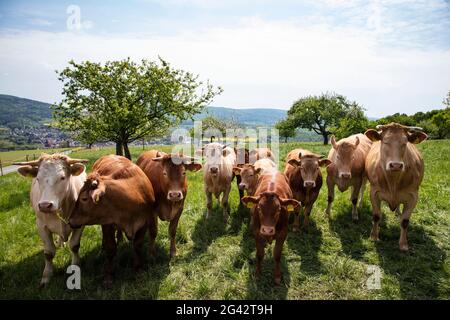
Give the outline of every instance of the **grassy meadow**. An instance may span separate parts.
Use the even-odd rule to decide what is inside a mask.
[[[448,257],[450,246],[450,180],[450,140],[442,141],[426,141],[419,145],[425,160],[425,177],[420,189],[419,202],[412,216],[408,231],[410,250],[407,254],[399,251],[398,244],[400,229],[398,218],[384,204],[379,243],[372,242],[369,238],[371,227],[371,208],[367,188],[359,223],[353,223],[351,217],[350,192],[340,193],[336,188],[336,197],[330,221],[325,214],[327,194],[325,183],[313,209],[309,233],[296,233],[290,232],[284,246],[282,260],[282,284],[274,287],[272,280],[273,263],[272,252],[273,245],[267,245],[262,278],[258,283],[255,278],[255,245],[249,231],[249,211],[239,207],[238,191],[234,181],[230,198],[231,214],[228,224],[224,225],[220,208],[215,200],[215,216],[205,222],[206,201],[203,189],[203,171],[188,174],[189,188],[184,210],[177,232],[178,255],[174,260],[169,259],[168,223],[159,221],[156,259],[151,262],[146,258],[146,272],[135,276],[132,266],[132,247],[126,239],[120,244],[116,261],[116,278],[111,290],[102,288],[102,268],[105,258],[101,248],[101,231],[99,226],[86,226],[81,243],[81,290],[66,290],[66,269],[70,262],[70,253],[67,247],[59,249],[54,260],[55,272],[49,287],[43,290],[38,289],[44,263],[41,241],[37,233],[34,214],[29,203],[30,180],[15,173],[0,177],[0,298],[5,299],[450,299],[450,262]],[[280,145],[280,159],[284,159],[288,151],[299,146],[326,155],[330,147],[315,143],[289,143]],[[377,265],[382,269],[381,289],[369,290],[366,285],[368,265]],[[96,159],[105,154],[112,153],[113,148],[96,151],[87,150],[73,153],[72,157],[91,159],[88,171]],[[133,161],[142,151],[142,147],[132,147]]]

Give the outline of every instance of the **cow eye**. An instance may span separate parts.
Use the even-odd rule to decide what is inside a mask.
[[[83,197],[82,196],[81,201],[85,202],[89,199],[87,197]]]
[[[61,176],[61,180],[65,180],[65,179],[64,175],[62,178]]]
[[[185,176],[186,174],[186,172],[183,172],[182,175]]]
[[[167,176],[167,172],[165,170],[163,173],[164,176]]]

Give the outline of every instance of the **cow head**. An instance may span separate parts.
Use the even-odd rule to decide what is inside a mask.
[[[225,145],[219,144],[221,143],[210,143],[203,147],[203,148],[196,151],[196,155],[202,155],[206,160],[206,165],[208,173],[212,176],[217,176],[219,175],[223,158],[229,155],[233,150]]]
[[[381,141],[380,150],[380,157],[385,167],[385,170],[389,172],[396,172],[405,170],[404,158],[408,143],[412,143],[417,144],[425,140],[427,136],[422,130],[422,128],[404,126],[397,123],[391,123],[387,125],[377,125],[377,130],[371,129],[367,130],[365,134],[371,141]]]
[[[360,142],[357,136],[354,143],[344,140],[338,143],[337,143],[334,136],[331,136],[331,142],[332,146],[335,151],[335,157],[333,163],[333,165],[337,168],[337,172],[338,178],[346,180],[351,179],[351,169],[354,157],[355,152]]]
[[[239,189],[244,190],[248,190],[254,187],[258,179],[258,175],[260,174],[261,168],[256,169],[254,165],[250,164],[245,164],[241,166],[237,166],[233,167],[233,171],[235,175],[240,175],[241,177],[241,181],[239,185],[238,184]]]
[[[308,188],[314,188],[316,185],[316,180],[319,174],[320,170],[320,166],[328,166],[332,162],[327,159],[323,159],[322,160],[323,156],[311,154],[306,154],[304,155],[300,152],[298,156],[299,159],[291,159],[287,162],[291,165],[300,169],[301,176],[303,181],[303,187]]]
[[[300,204],[296,199],[282,199],[274,192],[268,192],[264,192],[257,196],[246,196],[242,198],[242,202],[249,208],[254,208],[255,212],[259,216],[260,226],[259,233],[263,236],[270,237],[275,235],[276,227],[283,209],[288,212],[294,211]]]
[[[197,171],[202,168],[202,164],[193,162],[195,159],[191,157],[184,156],[180,154],[164,154],[164,155],[156,157],[151,160],[160,162],[162,166],[162,171],[164,180],[161,186],[163,190],[167,195],[167,200],[175,202],[183,200],[186,192],[186,171]]]
[[[66,155],[56,154],[50,155],[44,154],[36,161],[13,163],[16,165],[22,165],[18,169],[19,174],[35,178],[39,188],[39,193],[37,206],[41,212],[48,213],[55,213],[61,211],[62,202],[66,197],[70,187],[70,180],[71,176],[77,176],[85,172],[85,168],[84,164],[89,160],[79,159],[72,159]]]
[[[93,224],[99,224],[103,221],[105,221],[105,217],[109,214],[108,210],[100,210],[100,204],[106,199],[104,199],[106,192],[106,183],[105,179],[95,172],[88,175],[87,179],[81,189],[76,203],[69,219],[69,223],[72,228],[78,228],[82,225]]]

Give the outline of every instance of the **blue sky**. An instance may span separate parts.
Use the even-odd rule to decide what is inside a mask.
[[[224,88],[224,93],[215,99],[214,105],[240,108],[249,107],[272,107],[286,109],[299,97],[329,91],[341,93],[363,105],[369,116],[382,116],[396,111],[410,113],[442,107],[441,101],[450,89],[450,2],[442,0],[375,0],[371,1],[353,0],[258,1],[242,0],[215,1],[193,0],[77,1],[19,1],[0,1],[0,92],[51,102],[59,100],[61,88],[54,70],[62,70],[69,59],[102,61],[131,57],[136,60],[144,58],[153,59],[160,55],[176,66],[193,72]],[[67,22],[73,22],[75,10],[80,12],[80,28],[69,28]]]

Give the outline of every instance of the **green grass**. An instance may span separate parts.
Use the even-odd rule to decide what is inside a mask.
[[[12,151],[0,152],[0,159],[2,163],[3,166],[11,165],[13,161],[26,161],[26,157],[28,154],[29,160],[29,161],[36,159],[43,153],[55,153],[71,149],[73,148],[57,148],[55,149],[46,149],[24,150],[20,150]]]
[[[359,223],[352,223],[349,194],[337,191],[331,221],[325,215],[327,191],[324,185],[313,210],[309,234],[289,232],[283,251],[282,264],[283,281],[279,287],[272,285],[273,260],[271,250],[273,246],[267,246],[262,278],[259,282],[255,280],[255,245],[248,228],[249,216],[247,209],[238,209],[238,192],[234,182],[231,195],[231,217],[228,225],[223,225],[221,212],[215,201],[215,214],[212,219],[204,221],[205,197],[202,186],[202,172],[188,175],[189,189],[184,211],[180,221],[177,236],[178,256],[170,262],[167,223],[161,221],[157,241],[157,257],[153,262],[146,260],[146,273],[135,276],[132,267],[132,248],[126,240],[120,245],[116,261],[116,278],[112,289],[106,291],[102,286],[102,266],[105,258],[101,250],[101,232],[98,226],[85,227],[80,250],[82,261],[82,289],[78,291],[67,291],[65,271],[71,260],[68,248],[59,249],[54,260],[56,271],[48,289],[37,290],[44,264],[41,241],[36,231],[34,214],[29,204],[28,194],[31,180],[12,174],[0,178],[0,298],[31,299],[228,299],[450,299],[449,259],[450,229],[449,201],[450,141],[442,141],[427,141],[418,145],[426,160],[425,177],[420,189],[419,202],[412,216],[409,229],[410,253],[401,253],[398,248],[399,224],[395,215],[384,205],[379,244],[369,240],[371,225],[371,206],[366,192],[363,212]],[[365,285],[367,265],[379,265],[383,274],[381,290],[368,290]],[[311,143],[281,144],[281,159],[293,148],[300,146],[325,155],[330,147]],[[73,157],[90,158],[89,168],[98,157],[114,150],[74,152]],[[132,150],[134,161],[142,149],[136,146]]]

